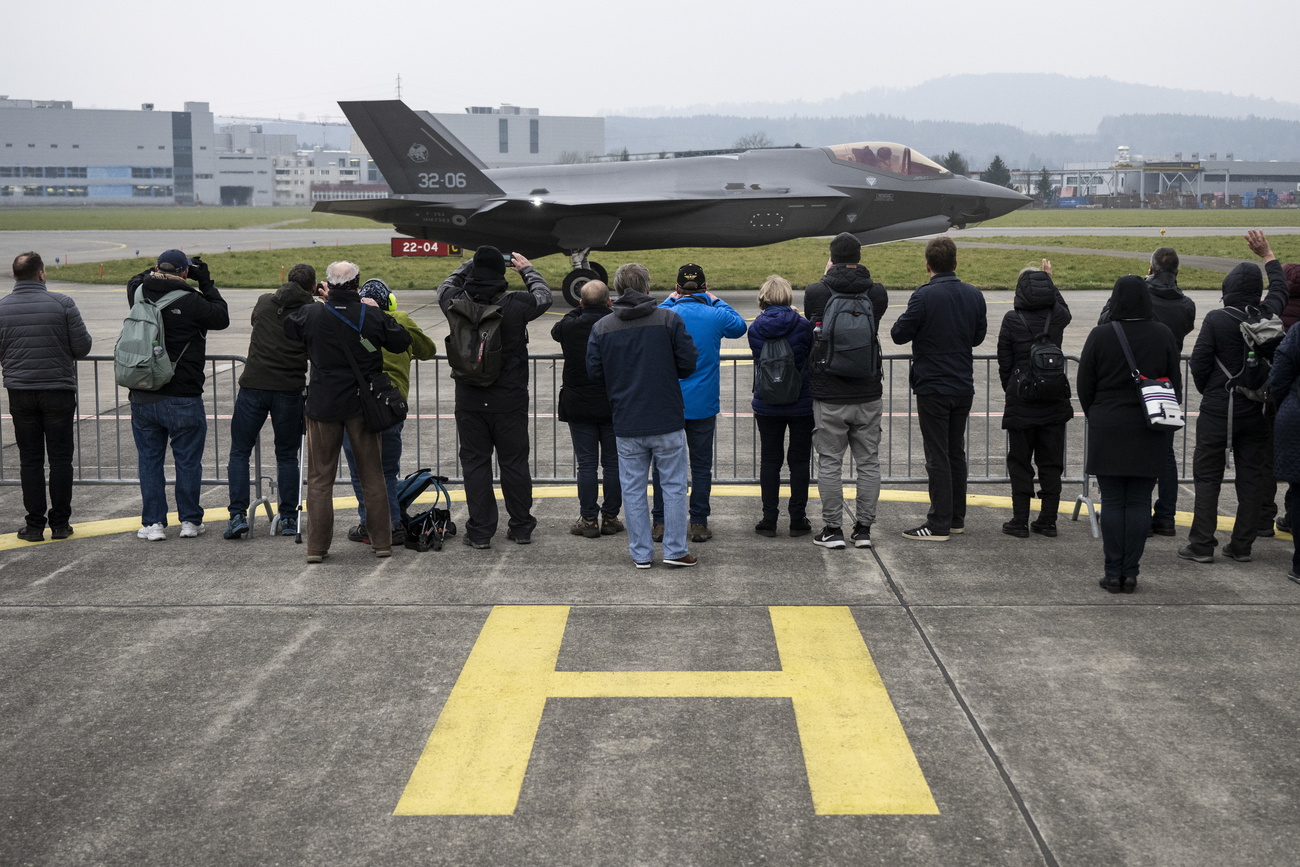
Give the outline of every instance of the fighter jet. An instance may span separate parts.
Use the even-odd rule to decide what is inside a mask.
[[[591,251],[625,251],[684,246],[747,247],[850,231],[866,245],[943,232],[1007,214],[1031,200],[1009,189],[956,175],[907,146],[883,142],[864,142],[823,147],[754,149],[739,153],[672,159],[490,169],[429,113],[413,111],[399,100],[338,103],[394,193],[385,199],[316,202],[313,210],[361,216],[393,225],[401,234],[473,248],[487,244],[532,258],[561,251],[573,264],[562,285],[563,296],[575,307],[580,286],[593,279],[607,280],[605,269],[590,258]]]

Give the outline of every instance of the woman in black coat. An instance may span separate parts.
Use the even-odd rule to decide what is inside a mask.
[[[1071,313],[1061,294],[1052,282],[1050,261],[1043,259],[1041,270],[1030,267],[1022,271],[1019,277],[1012,311],[1004,316],[998,338],[997,349],[1000,380],[1006,394],[1002,424],[1008,443],[1007,465],[1012,487],[1013,517],[1003,525],[1003,533],[1026,539],[1031,531],[1051,537],[1056,536],[1056,523],[1064,465],[1065,425],[1074,415],[1066,384],[1066,395],[1057,399],[1028,401],[1021,398],[1017,388],[1018,376],[1030,366],[1030,349],[1037,337],[1044,332],[1054,345],[1061,347],[1064,329],[1071,322]],[[1029,524],[1030,505],[1034,495],[1035,462],[1041,487],[1041,507],[1038,519]]]
[[[1100,521],[1105,563],[1101,587],[1113,593],[1134,591],[1151,519],[1151,496],[1160,467],[1164,465],[1168,444],[1166,432],[1147,428],[1144,405],[1113,325],[1117,323],[1123,330],[1139,371],[1148,378],[1168,378],[1178,398],[1182,399],[1181,369],[1176,340],[1168,327],[1152,318],[1151,298],[1146,282],[1131,274],[1116,282],[1110,301],[1112,323],[1096,326],[1083,347],[1077,380],[1077,394],[1088,421],[1086,472],[1096,477],[1102,498]]]
[[[1275,352],[1269,382],[1270,391],[1279,406],[1274,423],[1274,472],[1277,479],[1291,484],[1287,497],[1288,511],[1294,520],[1292,493],[1300,484],[1300,327],[1292,326]],[[1295,545],[1289,578],[1300,584],[1300,535],[1292,528]]]

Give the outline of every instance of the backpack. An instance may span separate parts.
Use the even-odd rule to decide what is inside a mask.
[[[405,548],[423,552],[431,549],[437,551],[442,550],[446,535],[456,535],[456,525],[450,519],[450,496],[445,486],[448,477],[433,474],[427,467],[410,474],[398,483],[397,494],[401,521],[406,530]],[[435,487],[435,499],[431,507],[414,515],[409,514],[418,497],[430,486]],[[440,502],[449,508],[439,508]]]
[[[852,295],[833,293],[823,312],[819,338],[814,349],[813,371],[853,379],[870,379],[879,375],[881,353],[876,334],[876,326],[872,304],[864,294]]]
[[[498,304],[475,302],[465,294],[453,300],[445,314],[451,331],[444,341],[452,377],[475,386],[484,387],[492,385],[500,375],[502,363],[502,350],[500,330],[503,322],[502,309]]]
[[[764,341],[763,347],[754,367],[754,394],[765,403],[771,406],[788,406],[797,402],[801,394],[803,377],[794,357],[789,341],[785,336]]]
[[[1268,381],[1274,355],[1285,334],[1285,329],[1279,317],[1271,314],[1266,315],[1257,308],[1251,307],[1240,310],[1226,306],[1223,311],[1237,321],[1244,343],[1243,363],[1237,374],[1232,374],[1222,362],[1216,358],[1216,362],[1228,377],[1227,387],[1232,391],[1243,395],[1253,401],[1267,404],[1270,400]]]
[[[166,350],[163,314],[166,308],[188,294],[188,289],[173,290],[165,294],[155,302],[144,295],[143,285],[136,289],[135,301],[123,323],[122,329],[114,350],[114,372],[117,385],[133,390],[154,391],[163,387],[172,380],[176,367],[189,344],[184,347],[173,363]]]
[[[1065,356],[1061,348],[1050,339],[1049,332],[1056,305],[1049,312],[1041,332],[1033,336],[1029,348],[1027,365],[1017,368],[1014,373],[1014,391],[1019,399],[1028,403],[1044,403],[1070,399],[1069,381],[1065,371]],[[1015,311],[1027,331],[1029,326],[1022,313]]]

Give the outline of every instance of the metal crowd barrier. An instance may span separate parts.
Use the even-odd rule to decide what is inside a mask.
[[[93,355],[77,363],[80,391],[73,483],[80,485],[138,485],[128,394],[113,381],[111,355]],[[454,384],[443,357],[411,364],[410,412],[403,431],[403,473],[426,467],[461,482],[454,408]],[[721,408],[715,441],[714,476],[715,484],[755,484],[759,474],[759,441],[752,417],[752,356],[730,353],[721,358]],[[558,421],[558,403],[563,365],[562,353],[530,355],[531,470],[537,483],[575,483],[577,467],[567,426]],[[909,354],[884,355],[884,384],[880,454],[882,484],[925,485],[926,477],[914,397],[908,384]],[[994,354],[975,355],[976,394],[966,432],[970,485],[1007,485],[1005,435],[1001,429],[1003,395]],[[203,485],[226,486],[230,418],[245,357],[233,355],[208,356],[205,393],[209,430],[203,458]],[[1087,425],[1075,398],[1076,417],[1067,427],[1064,483],[1079,486],[1074,517],[1085,507],[1096,530],[1095,508],[1085,464]],[[262,464],[263,445],[273,453],[269,422],[253,452],[251,476],[255,499],[269,509],[275,495],[274,460],[267,469]],[[0,394],[0,485],[20,485],[11,422]],[[1187,471],[1194,437],[1195,413],[1175,441],[1181,465]],[[1190,389],[1187,357],[1183,358],[1184,406]],[[854,467],[846,461],[846,482],[854,479]],[[1078,363],[1077,356],[1067,356],[1067,368]],[[341,466],[338,483],[347,482]]]

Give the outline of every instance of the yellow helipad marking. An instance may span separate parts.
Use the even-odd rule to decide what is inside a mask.
[[[790,699],[793,705],[815,811],[818,815],[910,814],[937,815],[938,808],[862,636],[847,607],[773,607],[769,609],[782,668],[778,671],[559,672],[555,669],[569,611],[568,606],[500,606],[493,608],[427,742],[395,811],[396,815],[513,815],[548,698],[643,698],[746,697]]]

